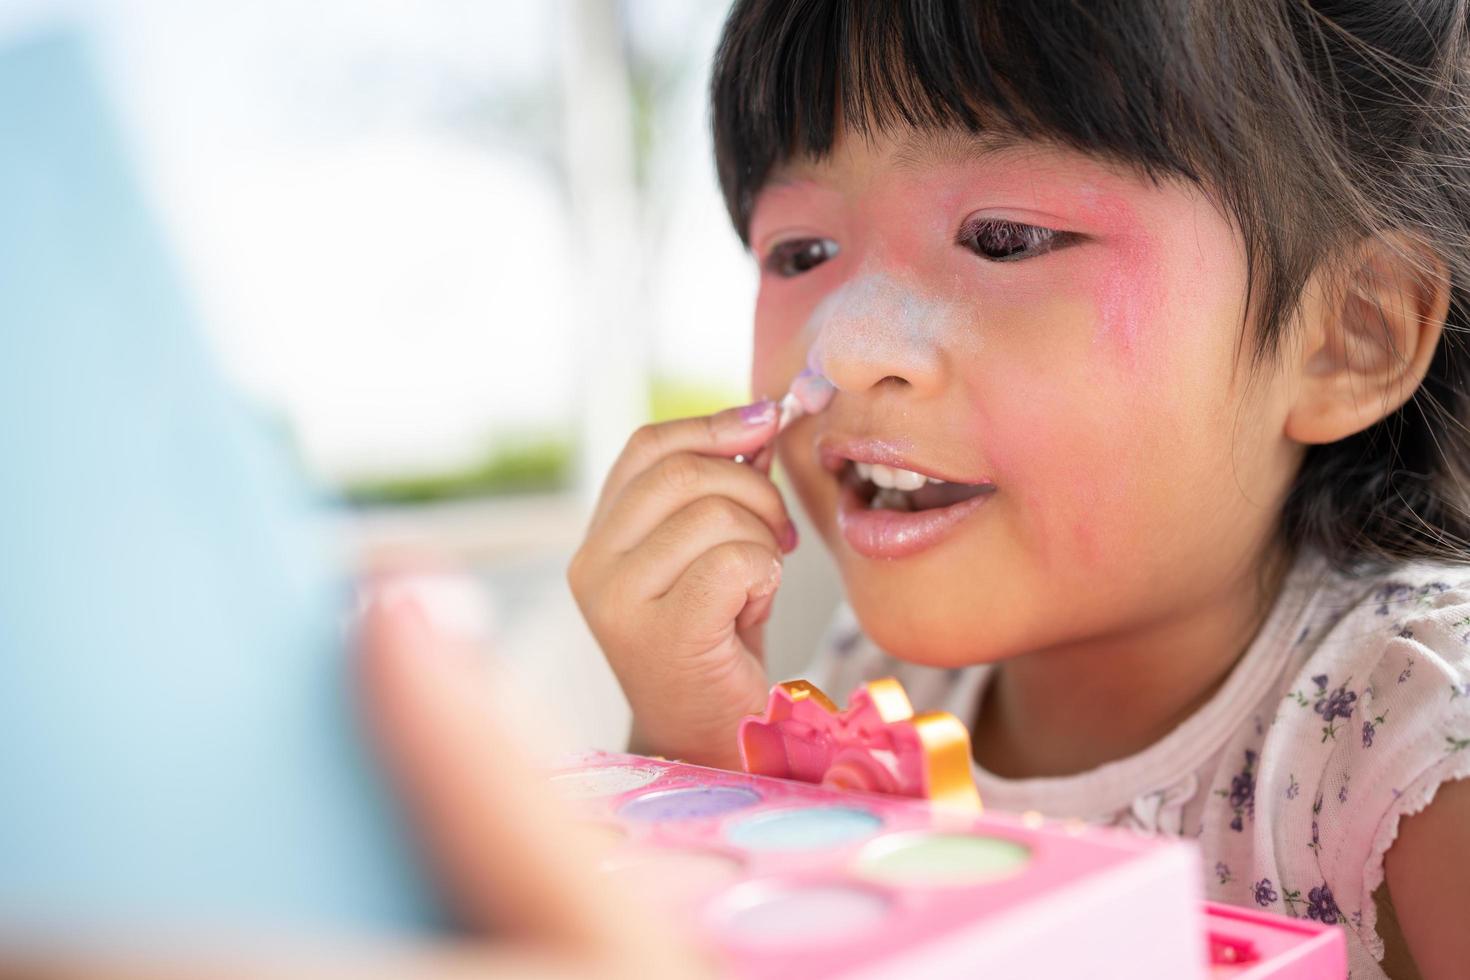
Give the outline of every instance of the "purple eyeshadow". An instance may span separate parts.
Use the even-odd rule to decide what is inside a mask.
[[[750,789],[734,786],[713,786],[672,789],[645,794],[624,805],[618,815],[626,819],[647,822],[666,822],[694,820],[716,816],[748,807],[760,802],[761,795]]]

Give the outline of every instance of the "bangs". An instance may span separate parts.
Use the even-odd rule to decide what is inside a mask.
[[[1220,102],[1231,90],[1219,71],[1205,72],[1202,45],[1189,35],[1190,5],[1169,0],[1121,0],[1083,5],[1072,2],[945,2],[941,0],[777,0],[740,3],[732,14],[716,58],[712,83],[712,112],[717,165],[727,207],[741,239],[747,242],[753,200],[775,167],[798,157],[822,158],[832,150],[840,129],[861,134],[908,127],[926,130],[1000,131],[1014,136],[1046,140],[1133,167],[1150,177],[1221,178],[1217,148],[1228,144],[1228,134],[1213,121],[1232,117]]]

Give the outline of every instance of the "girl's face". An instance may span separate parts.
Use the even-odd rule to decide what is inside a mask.
[[[752,219],[751,244],[762,267],[755,323],[753,388],[777,396],[804,365],[822,372],[839,390],[829,409],[788,429],[779,454],[801,500],[837,560],[850,601],[867,632],[882,648],[912,661],[952,666],[1093,641],[1118,642],[1167,624],[1249,580],[1266,556],[1301,450],[1282,435],[1293,381],[1273,363],[1251,370],[1244,244],[1234,226],[1201,191],[1181,183],[1158,184],[1080,154],[1036,143],[910,132],[884,137],[846,136],[827,160],[787,165],[761,191]]]

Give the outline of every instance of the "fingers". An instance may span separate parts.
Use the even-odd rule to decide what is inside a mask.
[[[679,640],[694,649],[715,649],[733,636],[737,619],[748,605],[773,596],[781,583],[782,565],[766,546],[742,541],[732,541],[718,545],[697,558],[658,602],[662,614]]]
[[[761,548],[771,560],[779,561],[783,548],[766,523],[742,506],[725,497],[701,497],[688,504],[658,526],[633,550],[622,558],[620,576],[623,601],[645,601],[661,598],[701,555],[724,543],[745,543]]]
[[[550,795],[546,782],[523,761],[519,749],[496,721],[508,716],[472,640],[436,629],[418,603],[408,597],[392,603],[372,602],[364,616],[358,665],[362,701],[372,734],[458,920],[474,930],[580,954],[621,947],[623,928],[639,936],[642,924],[608,895],[592,874],[599,852]]]
[[[570,562],[566,575],[574,598],[614,672],[633,711],[635,736],[646,750],[710,765],[736,765],[734,734],[739,719],[766,698],[761,629],[780,575],[780,555],[796,545],[796,532],[780,494],[765,471],[727,458],[741,453],[754,457],[774,439],[779,422],[778,405],[767,401],[711,416],[646,427],[634,435],[609,476],[586,538]]]
[[[752,453],[774,437],[779,413],[777,402],[767,400],[747,406],[726,410],[713,415],[644,426],[635,432],[609,473],[593,517],[595,523],[604,516],[608,506],[620,495],[629,481],[665,457],[683,453],[729,458],[742,453]]]
[[[705,497],[723,497],[742,506],[762,520],[781,545],[795,546],[795,529],[780,493],[767,476],[749,466],[688,453],[666,457],[629,481],[620,495],[610,503],[604,520],[593,527],[589,535],[589,544],[595,549],[615,554],[629,551],[669,517],[695,500]]]

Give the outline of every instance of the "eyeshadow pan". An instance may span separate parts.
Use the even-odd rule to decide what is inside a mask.
[[[743,786],[712,786],[679,788],[652,792],[638,797],[622,806],[618,812],[619,816],[626,819],[647,822],[661,822],[693,820],[716,816],[754,805],[762,800],[760,794]]]
[[[914,832],[891,835],[868,844],[858,856],[855,871],[864,878],[892,885],[925,887],[970,886],[1008,877],[1023,870],[1030,861],[1030,850],[1023,845],[1003,838],[975,834]]]
[[[616,795],[646,786],[658,779],[664,771],[663,767],[642,765],[619,765],[592,768],[555,775],[551,779],[551,784],[557,793],[567,799],[583,799]]]
[[[876,890],[840,883],[780,885],[752,882],[734,888],[723,897],[715,912],[722,931],[732,939],[747,946],[777,947],[803,945],[839,940],[867,931],[881,923],[888,914],[891,899]]]
[[[753,815],[738,822],[727,831],[727,838],[730,842],[753,851],[777,850],[782,851],[818,850],[838,846],[868,836],[882,827],[882,819],[866,809],[843,806],[815,806],[772,811]]]

